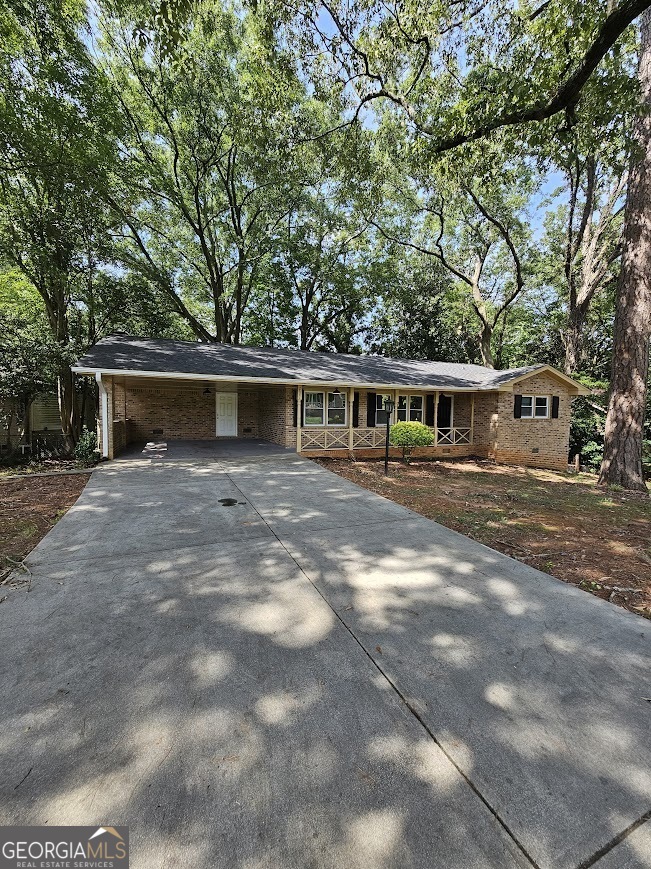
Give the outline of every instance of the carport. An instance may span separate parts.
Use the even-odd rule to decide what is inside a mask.
[[[147,460],[154,462],[184,462],[202,460],[208,462],[224,459],[278,457],[285,455],[295,455],[294,450],[260,439],[225,438],[217,440],[161,440],[130,444],[115,461],[120,463]]]

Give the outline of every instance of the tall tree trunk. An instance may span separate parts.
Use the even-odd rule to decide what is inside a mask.
[[[568,326],[564,336],[565,352],[565,356],[564,369],[565,373],[571,376],[577,371],[582,353],[583,339],[583,335],[589,302],[584,305],[580,304],[575,304],[570,310],[568,318]]]
[[[634,130],[636,152],[629,176],[625,215],[624,244],[614,329],[612,377],[605,431],[604,455],[599,481],[604,484],[617,484],[629,489],[647,492],[642,473],[642,446],[649,358],[649,341],[651,334],[651,12],[647,10],[642,14],[639,77],[642,105]]]
[[[493,326],[487,322],[483,322],[481,328],[479,335],[480,341],[480,350],[483,366],[490,368],[494,368],[494,359],[491,346],[491,342],[493,333]]]
[[[57,391],[65,453],[71,453],[74,449],[77,438],[77,412],[76,397],[74,385],[74,376],[68,364],[64,363],[61,367],[58,376]]]

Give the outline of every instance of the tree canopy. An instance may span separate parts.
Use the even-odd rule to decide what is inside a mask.
[[[267,0],[253,3],[173,0],[100,0],[90,8],[80,0],[11,0],[0,13],[0,304],[6,324],[0,389],[32,395],[56,383],[65,435],[72,445],[80,430],[70,360],[115,329],[142,335],[471,361],[501,368],[545,361],[593,384],[594,397],[573,430],[573,448],[597,456],[604,441],[606,397],[617,339],[615,311],[625,293],[620,264],[631,238],[631,211],[623,206],[646,146],[641,131],[640,17],[651,3],[638,0],[545,0],[507,4],[493,0],[420,3],[415,0]],[[637,325],[640,347],[646,342],[642,316]]]

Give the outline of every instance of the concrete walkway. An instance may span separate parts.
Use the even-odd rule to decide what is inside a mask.
[[[235,448],[197,458],[178,450],[110,463],[97,470],[77,503],[30,555],[31,592],[13,591],[0,607],[0,709],[0,824],[129,824],[134,869],[362,867],[366,869],[513,867],[629,869],[651,866],[651,625],[367,492],[292,453],[261,449],[256,455]]]

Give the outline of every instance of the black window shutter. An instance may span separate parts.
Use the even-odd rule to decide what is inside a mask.
[[[434,409],[434,395],[430,394],[426,396],[426,415],[425,422],[427,426],[434,426]]]
[[[522,395],[514,395],[514,418],[519,419],[521,418],[522,399]]]
[[[559,396],[553,396],[552,399],[551,417],[555,419],[559,417]]]
[[[293,427],[297,428],[298,410],[297,391],[295,388],[293,391]]]
[[[359,392],[355,391],[354,394],[352,409],[352,423],[354,428],[359,427]]]
[[[376,392],[367,392],[367,427],[375,427],[376,409]]]

